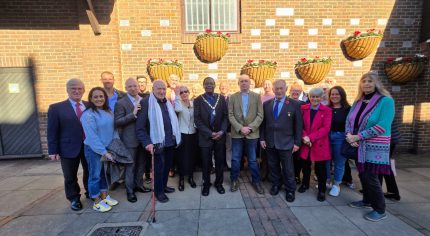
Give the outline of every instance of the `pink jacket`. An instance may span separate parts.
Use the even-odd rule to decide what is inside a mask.
[[[322,161],[331,159],[331,152],[330,147],[329,134],[331,126],[332,116],[332,112],[331,108],[320,104],[319,108],[315,116],[311,128],[310,125],[310,104],[306,104],[301,106],[302,113],[303,119],[303,128],[302,137],[309,136],[312,145],[311,149],[310,147],[304,144],[301,145],[300,152],[300,158],[307,160],[308,154],[310,150],[310,161]]]

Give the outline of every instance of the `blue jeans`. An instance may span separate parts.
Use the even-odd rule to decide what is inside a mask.
[[[341,150],[342,144],[346,137],[344,132],[337,132],[331,131],[329,134],[330,141],[331,147],[332,159],[334,166],[334,184],[338,185],[342,182],[343,174],[344,176],[346,158],[342,155]],[[329,178],[330,168],[330,162],[332,161],[327,161],[326,167],[327,169],[327,175]]]
[[[242,159],[244,146],[245,146],[245,150],[248,161],[248,165],[251,171],[252,179],[252,183],[258,183],[262,180],[260,180],[259,170],[256,159],[256,150],[258,139],[234,138],[232,138],[232,151],[231,172],[231,176],[230,174],[231,181],[237,181],[240,173],[240,164]]]
[[[88,188],[91,198],[97,198],[100,194],[102,192],[107,192],[108,187],[104,169],[103,164],[100,160],[101,156],[93,151],[89,146],[85,145],[84,148],[85,157],[87,161],[88,165],[89,176],[88,181]]]

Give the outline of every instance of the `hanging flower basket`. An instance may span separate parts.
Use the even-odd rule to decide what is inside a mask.
[[[310,84],[315,84],[320,82],[326,77],[329,72],[331,68],[332,63],[332,59],[330,58],[321,58],[317,57],[309,60],[305,58],[302,58],[296,63],[295,68],[296,72],[300,75],[301,79],[307,84],[312,85]]]
[[[183,75],[183,67],[182,63],[181,63],[176,60],[151,59],[150,59],[149,59],[147,63],[147,70],[152,82],[156,80],[162,80],[167,84],[169,76],[173,74],[177,75],[182,81]]]
[[[256,61],[252,60],[248,60],[246,64],[242,67],[241,72],[241,74],[247,74],[250,78],[254,80],[256,85],[256,88],[262,87],[264,83],[265,80],[272,80],[276,71],[277,66],[277,62],[273,61],[260,60]]]
[[[389,57],[385,65],[385,70],[387,77],[391,80],[396,83],[405,83],[416,78],[423,73],[425,67],[428,62],[428,59],[425,55],[418,54],[413,57],[400,57],[395,59],[394,57]]]
[[[362,59],[368,56],[375,51],[379,44],[382,38],[383,34],[378,32],[374,29],[371,29],[366,32],[355,31],[354,34],[343,41],[343,45],[345,46],[345,50],[349,57],[356,59]]]
[[[215,33],[208,28],[205,33],[198,35],[195,42],[194,47],[199,59],[203,62],[210,63],[215,62],[221,60],[228,50],[228,46],[230,34],[229,33],[225,34],[219,31]]]

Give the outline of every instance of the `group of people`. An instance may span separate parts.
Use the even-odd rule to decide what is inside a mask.
[[[203,81],[204,94],[191,97],[189,88],[180,84],[177,75],[171,75],[168,84],[160,80],[153,81],[152,92],[146,92],[147,77],[130,78],[125,81],[126,93],[114,89],[114,75],[104,71],[101,76],[103,86],[90,89],[87,102],[81,101],[85,90],[83,82],[78,79],[72,79],[67,82],[67,91],[69,98],[65,101],[51,105],[48,111],[48,143],[49,155],[52,160],[60,160],[64,175],[66,196],[73,210],[81,210],[80,188],[77,182],[77,172],[80,161],[84,170],[83,180],[87,197],[94,200],[93,210],[103,212],[108,211],[119,202],[108,195],[109,188],[124,180],[128,201],[137,202],[135,192],[151,192],[144,185],[143,175],[150,179],[149,171],[153,160],[154,197],[161,203],[169,201],[167,194],[176,190],[167,185],[174,158],[179,177],[178,190],[183,191],[185,187],[185,177],[192,188],[197,188],[193,175],[196,163],[200,161],[203,179],[202,196],[208,196],[212,185],[210,176],[214,165],[215,178],[214,187],[219,194],[224,194],[224,168],[230,168],[230,192],[238,191],[240,183],[239,178],[244,156],[251,174],[252,186],[258,194],[265,194],[261,181],[267,174],[272,184],[270,195],[278,195],[284,185],[286,202],[295,201],[295,192],[303,193],[309,189],[312,163],[318,183],[317,201],[325,201],[327,188],[331,196],[338,196],[348,162],[344,152],[345,148],[355,150],[356,157],[355,161],[363,191],[363,200],[350,203],[351,208],[374,208],[364,217],[372,222],[386,218],[385,202],[380,180],[381,176],[396,183],[390,164],[391,127],[394,117],[394,102],[375,72],[368,72],[360,78],[357,95],[352,106],[348,104],[346,92],[341,86],[327,87],[314,87],[306,94],[300,81],[294,82],[289,89],[285,80],[265,81],[262,89],[257,93],[251,86],[252,80],[245,73],[238,77],[239,92],[228,94],[228,85],[223,81],[219,87],[220,93],[215,92],[216,84],[214,78],[206,77]],[[123,164],[115,163],[116,157],[109,148],[115,140],[120,140],[132,157],[132,162]],[[111,174],[116,165],[121,166],[117,174]],[[257,156],[262,157],[261,169]],[[333,184],[330,178],[333,167]]]

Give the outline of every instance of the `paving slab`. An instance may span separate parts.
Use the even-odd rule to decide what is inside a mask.
[[[136,193],[137,201],[138,202],[132,203],[127,200],[127,199],[125,190],[119,189],[121,190],[110,191],[109,193],[111,197],[117,200],[118,200],[119,204],[113,207],[112,212],[143,212],[145,208],[150,200],[152,194],[150,193],[142,193],[138,192]]]
[[[61,162],[45,161],[43,162],[37,162],[37,165],[35,162],[35,166],[33,166],[27,169],[23,170],[22,175],[48,175],[57,174],[62,175]]]
[[[409,184],[401,183],[401,190],[405,189],[417,194],[422,197],[426,198],[429,203],[430,201],[430,193],[429,189],[430,185],[430,181],[424,181],[416,180],[414,184]],[[400,194],[401,196],[403,195],[401,194]]]
[[[23,215],[44,215],[65,214],[73,214],[78,213],[70,209],[70,202],[66,199],[63,188],[50,194],[52,195],[50,196],[31,208],[24,212]],[[84,208],[88,208],[88,207],[91,203],[86,201],[81,196],[81,200]]]
[[[207,236],[212,235],[223,235],[248,236],[255,235],[249,218],[246,209],[219,209],[215,210],[201,210],[199,222],[198,235],[202,235]]]
[[[37,236],[44,235],[49,236],[60,235],[62,231],[69,229],[68,226],[70,223],[75,221],[79,216],[75,214],[70,215],[47,215],[29,216],[25,216],[19,217],[1,228],[0,229],[0,235],[5,236],[18,236],[16,235]],[[73,235],[78,235],[77,233]]]
[[[162,235],[186,235],[188,236],[197,235],[198,230],[198,226],[199,210],[169,210],[167,211],[157,211],[155,223],[150,223],[145,233],[145,236]]]
[[[0,191],[9,190],[18,190],[22,188],[24,186],[31,183],[32,182],[36,181],[39,177],[29,176],[14,176],[3,179],[0,183]]]
[[[196,188],[190,188],[185,191],[181,192],[177,190],[173,193],[167,194],[169,201],[166,203],[161,203],[157,202],[156,205],[156,209],[159,210],[185,210],[185,209],[189,210],[198,209],[200,208],[201,188],[202,187],[198,187]]]
[[[422,235],[421,233],[404,222],[398,218],[387,212],[388,218],[379,222],[371,222],[363,218],[363,216],[372,210],[366,209],[357,209],[346,206],[335,206],[338,210],[343,215],[352,222],[367,235],[378,235],[380,236],[385,235],[389,236],[396,235],[400,235],[415,236]]]
[[[349,189],[349,188],[345,186],[341,186],[341,191],[339,196],[335,197],[331,196],[327,193],[330,191],[328,189],[326,196],[326,201],[332,205],[344,205],[344,206],[353,201],[357,201],[362,199],[362,194],[359,193],[355,190]]]
[[[56,189],[56,188],[64,186],[64,179],[62,175],[49,175],[45,176],[41,176],[33,177],[35,180],[26,185],[19,189],[22,190],[49,190]]]
[[[109,218],[107,218],[105,222],[108,223],[115,223],[130,222],[134,222],[138,221],[140,216],[143,213],[141,212],[119,212],[115,213],[113,211]]]
[[[312,206],[310,207],[291,207],[291,209],[294,214],[299,220],[303,225],[310,235],[326,235],[328,236],[333,235],[350,235],[352,236],[367,235],[357,227],[349,220],[344,217],[338,210],[330,206]],[[347,234],[344,232],[348,232]]]
[[[429,199],[420,195],[423,193],[418,193],[414,191],[409,190],[404,187],[405,185],[401,182],[397,182],[398,185],[402,203],[425,203],[429,202]],[[428,190],[428,185],[427,188]],[[425,190],[420,190],[423,191]]]
[[[70,222],[69,223],[58,235],[64,236],[85,235],[97,224],[99,223],[103,223],[108,220],[107,219],[111,217],[112,213],[108,212],[104,213],[95,212],[93,213],[87,213],[77,214],[78,217],[74,218],[74,220]]]
[[[407,203],[397,202],[399,203],[389,205],[388,208],[390,212],[396,215],[400,215],[407,218],[407,219],[420,226],[421,227],[425,228],[430,231],[430,203]]]
[[[320,203],[317,199],[317,190],[315,189],[311,189],[312,187],[303,193],[300,193],[296,191],[295,196],[295,201],[291,203],[290,202],[286,202],[289,207],[302,206],[326,206],[330,204],[327,201],[321,202]],[[284,200],[286,199],[284,198],[283,198]]]
[[[240,191],[232,192],[228,189],[226,188],[225,194],[220,194],[216,191],[215,187],[211,187],[209,196],[202,196],[201,199],[201,209],[216,209],[237,208],[245,208],[245,204],[242,198]]]
[[[429,168],[408,168],[405,170],[413,172],[426,177],[430,179],[430,173]]]
[[[28,205],[39,199],[44,196],[50,192],[49,190],[29,190],[25,191],[13,191],[7,194],[2,196],[0,199],[0,216],[9,216],[19,211],[28,207]]]

